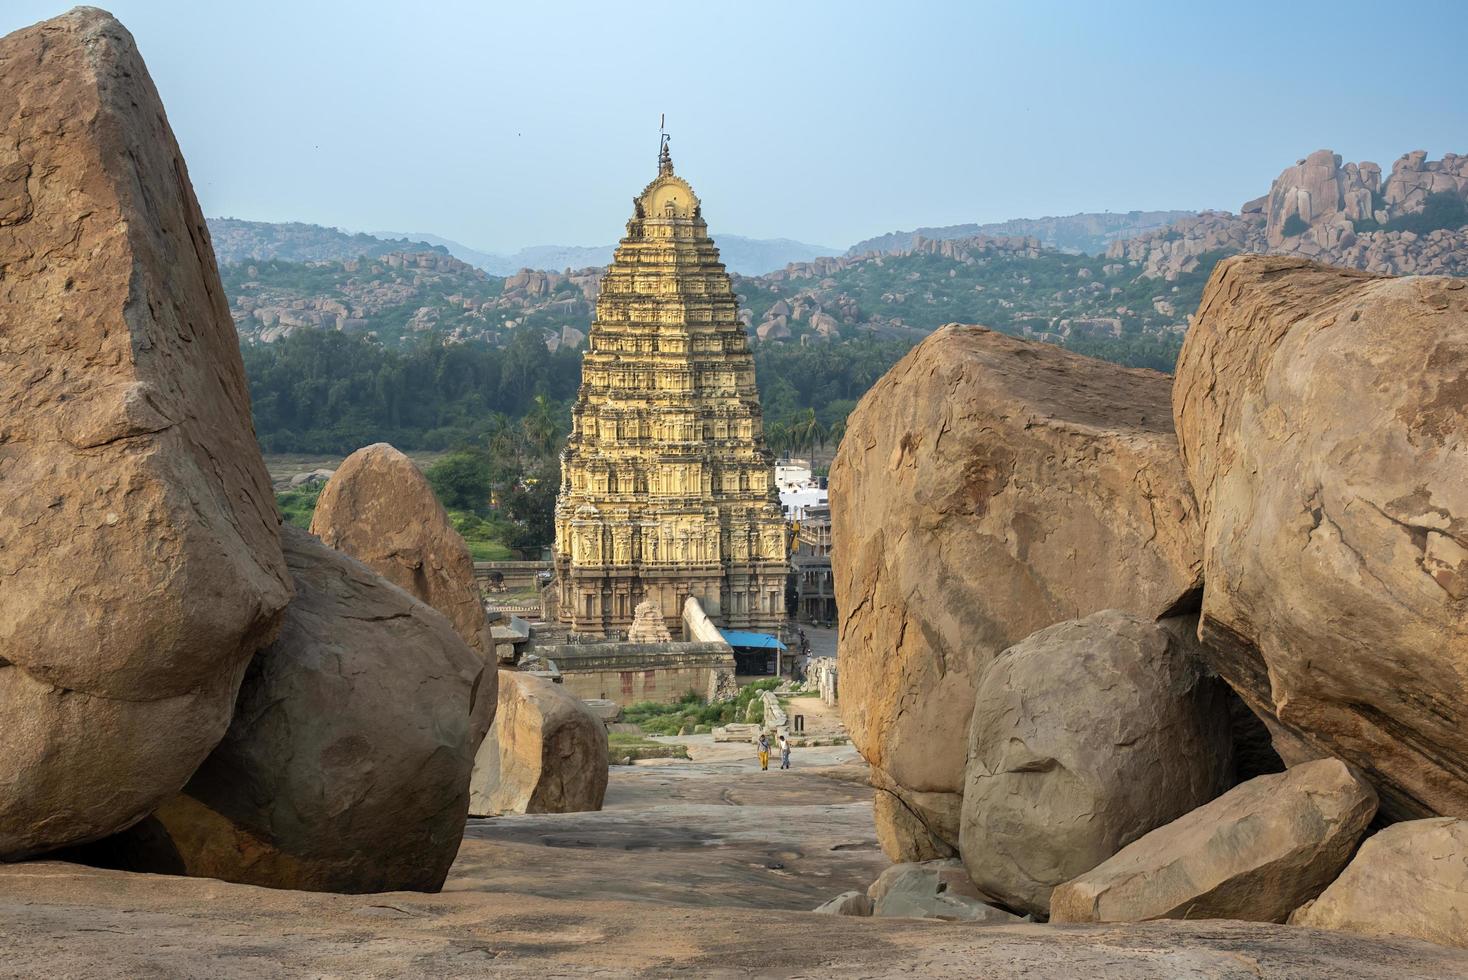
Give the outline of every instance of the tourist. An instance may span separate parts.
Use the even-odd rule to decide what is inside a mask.
[[[791,747],[786,735],[782,733],[779,737],[779,744],[781,760],[780,769],[785,770],[790,769],[790,755]]]
[[[762,771],[767,771],[768,767],[770,744],[766,734],[761,733],[758,742],[758,754],[760,765]]]

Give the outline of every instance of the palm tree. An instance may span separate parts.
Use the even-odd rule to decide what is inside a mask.
[[[794,417],[787,423],[792,447],[798,450],[804,448],[812,456],[817,445],[824,446],[827,435],[826,429],[821,424],[814,409],[809,407],[802,413]]]
[[[561,430],[559,415],[559,406],[542,394],[537,394],[534,398],[532,408],[521,421],[526,443],[532,451],[541,456],[550,456],[560,440]]]
[[[787,426],[783,422],[775,421],[767,424],[764,430],[767,447],[778,456],[788,453],[790,445],[790,434]]]

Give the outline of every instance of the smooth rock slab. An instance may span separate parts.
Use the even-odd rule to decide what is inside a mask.
[[[1279,752],[1286,760],[1330,755],[1351,763],[1377,786],[1383,811],[1393,818],[1468,816],[1468,486],[1468,280],[1437,277],[1385,278],[1286,258],[1251,256],[1226,259],[1215,268],[1180,356],[1173,398],[1177,432],[1203,519],[1205,573],[1201,631],[1215,668],[1254,709],[1290,733]]]
[[[981,680],[973,716],[967,785],[963,800],[959,851],[977,887],[1010,907],[1046,916],[1053,887],[1097,866],[1134,840],[1214,798],[1232,782],[1232,745],[1226,688],[1206,672],[1193,633],[1196,621],[1190,617],[1159,624],[1117,611],[1103,611],[1084,619],[1049,626],[1003,652]]]
[[[0,941],[7,970],[23,976],[143,976],[158,972],[161,960],[180,975],[216,978],[494,974],[498,977],[608,976],[911,976],[996,980],[1342,980],[1434,980],[1468,975],[1468,951],[1414,941],[1257,923],[1164,921],[1123,926],[992,925],[834,916],[759,907],[704,910],[663,906],[634,898],[616,901],[529,895],[485,882],[481,890],[365,897],[264,890],[218,882],[133,875],[50,862],[0,867]]]
[[[81,8],[0,39],[0,582],[0,859],[14,859],[101,837],[134,823],[181,787],[225,733],[248,658],[274,637],[290,593],[270,481],[255,441],[239,348],[207,231],[157,91],[128,31],[102,10]]]
[[[979,677],[999,652],[1043,627],[1113,607],[1154,618],[1186,602],[1200,584],[1199,533],[1170,418],[1171,378],[1157,372],[1129,369],[971,326],[948,325],[924,340],[871,389],[853,412],[831,472],[835,586],[841,617],[841,713],[854,744],[934,836],[955,846],[957,826],[941,826],[944,811],[956,812],[962,790],[967,732]],[[900,831],[883,836],[890,840],[922,838]]]
[[[1282,922],[1303,902],[1315,896],[1340,872],[1375,813],[1376,793],[1338,760],[1320,760],[1242,783],[1217,799],[1140,838],[1097,867],[1054,890],[1051,900],[1052,922],[1127,922],[1161,918],[1217,918]]]
[[[1317,928],[1345,930],[1370,935],[1411,937],[1451,946],[1468,947],[1468,819],[1434,818],[1395,824],[1368,838],[1346,869],[1313,903],[1306,904],[1289,919],[1291,923]]]

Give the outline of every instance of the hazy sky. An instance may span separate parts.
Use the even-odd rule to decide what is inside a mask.
[[[1321,146],[1387,166],[1407,149],[1468,152],[1468,101],[1461,76],[1468,2],[1417,2],[1400,18],[1391,5],[1332,2],[886,2],[489,3],[386,0],[114,0],[110,8],[132,30],[162,95],[206,213],[264,220],[301,220],[361,230],[428,231],[493,251],[535,244],[603,244],[620,237],[632,197],[654,174],[659,112],[666,112],[676,166],[696,186],[714,230],[839,246],[894,229],[1108,209],[1238,207],[1296,159]],[[59,2],[0,0],[0,34],[62,12]]]

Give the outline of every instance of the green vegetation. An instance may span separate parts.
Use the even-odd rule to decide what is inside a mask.
[[[657,741],[638,734],[614,732],[608,734],[608,748],[612,764],[618,764],[623,760],[637,761],[641,759],[660,758],[689,758],[686,747],[678,743],[669,743]]]
[[[1285,237],[1297,237],[1309,230],[1309,224],[1305,221],[1296,213],[1288,216],[1281,227],[1282,233]]]
[[[763,721],[762,708],[757,701],[760,692],[778,687],[781,682],[779,678],[769,678],[743,686],[735,700],[711,704],[691,690],[675,703],[640,702],[623,708],[623,720],[638,725],[645,734],[677,735],[685,728],[692,730],[745,721],[752,701],[756,701],[754,722]]]
[[[538,394],[527,413],[516,421],[497,413],[486,419],[483,441],[440,458],[424,474],[477,561],[505,559],[515,554],[530,559],[553,541],[554,511],[560,476],[557,453],[569,429],[569,409]]]
[[[579,353],[568,350],[549,353],[537,332],[517,334],[504,349],[481,342],[451,344],[434,335],[400,350],[388,349],[367,338],[324,330],[304,329],[272,344],[244,344],[242,352],[250,387],[257,436],[264,452],[346,454],[372,442],[387,441],[403,450],[437,450],[486,443],[499,417],[520,418],[535,408],[537,395],[554,404],[573,398],[579,383]]]
[[[838,443],[845,428],[846,419],[860,397],[915,344],[915,340],[882,340],[862,338],[843,343],[802,346],[793,344],[760,344],[755,347],[754,356],[769,447],[776,452],[809,450],[814,447]]]
[[[324,486],[323,482],[312,482],[300,487],[282,491],[276,494],[277,503],[282,515],[287,522],[303,529],[308,530],[317,501]]]

